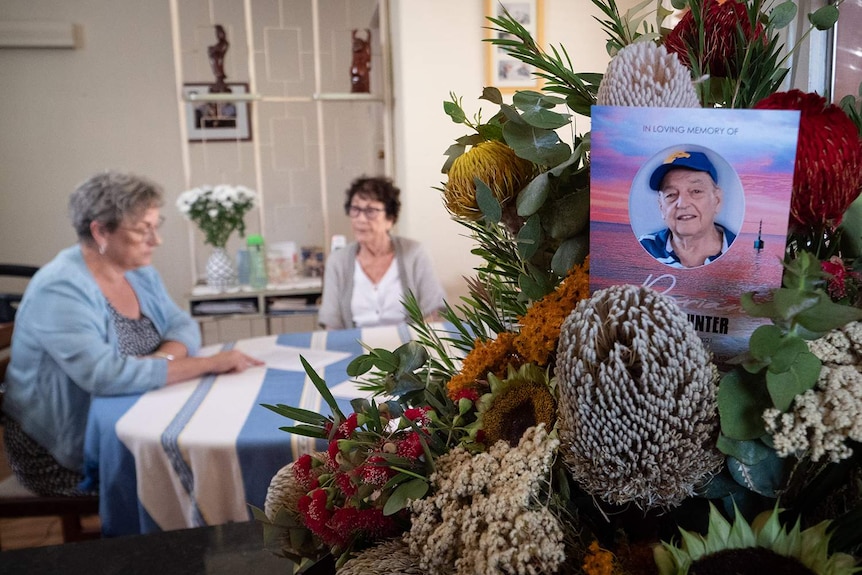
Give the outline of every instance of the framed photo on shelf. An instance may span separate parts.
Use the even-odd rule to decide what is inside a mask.
[[[197,100],[189,100],[192,96],[197,95],[201,97],[210,93],[210,83],[185,83],[183,87],[183,97],[186,102],[186,118],[188,137],[189,142],[251,141],[251,132],[249,116],[249,101],[233,101],[229,99],[222,99],[225,93],[218,93],[219,100],[215,101]],[[249,88],[248,83],[228,83],[227,86],[232,94],[248,94]]]
[[[486,48],[486,75],[487,85],[496,87],[504,92],[513,92],[520,89],[537,89],[541,87],[541,79],[534,76],[534,68],[507,54],[503,49],[488,42]],[[543,42],[543,0],[485,0],[485,16],[497,18],[507,13],[525,28],[540,46]],[[497,37],[502,38],[507,34],[488,29],[487,38]],[[486,19],[485,23],[488,28],[495,26]]]

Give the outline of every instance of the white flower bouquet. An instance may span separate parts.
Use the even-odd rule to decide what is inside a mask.
[[[205,236],[205,243],[218,248],[224,248],[231,234],[237,229],[242,237],[245,232],[244,215],[254,207],[257,197],[255,191],[243,186],[217,185],[215,186],[205,185],[183,192],[177,200],[176,205],[185,218],[197,224]]]

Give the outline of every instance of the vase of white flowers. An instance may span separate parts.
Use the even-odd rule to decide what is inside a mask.
[[[184,217],[196,224],[204,234],[204,242],[214,248],[206,267],[208,285],[219,288],[229,287],[236,284],[236,276],[231,259],[225,249],[228,240],[234,231],[238,231],[244,237],[245,229],[244,215],[255,206],[256,196],[255,192],[243,186],[218,185],[214,186],[205,185],[183,192],[175,204]]]

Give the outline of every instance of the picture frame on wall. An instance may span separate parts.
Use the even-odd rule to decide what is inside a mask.
[[[219,99],[212,101],[191,99],[196,95],[202,96],[210,93],[210,83],[187,83],[183,85],[183,98],[186,102],[186,121],[189,142],[251,141],[249,102],[224,99],[225,93],[218,93]],[[249,85],[245,83],[228,83],[227,86],[231,94],[249,94]]]
[[[541,79],[534,75],[535,68],[520,61],[506,53],[502,48],[487,42],[486,51],[486,77],[487,85],[496,87],[503,92],[513,92],[517,90],[536,89],[541,88]],[[505,33],[490,29],[496,26],[486,19],[489,17],[498,18],[508,12],[511,17],[522,25],[540,46],[543,42],[543,0],[485,0],[485,10],[487,33],[487,38],[504,38]]]

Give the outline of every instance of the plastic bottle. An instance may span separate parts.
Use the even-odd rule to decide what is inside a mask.
[[[237,270],[238,282],[240,286],[250,286],[250,264],[249,253],[247,249],[240,249],[237,253]]]
[[[265,289],[268,281],[266,255],[263,237],[259,235],[249,235],[247,238],[247,246],[249,254],[249,282],[252,288],[258,290]]]

